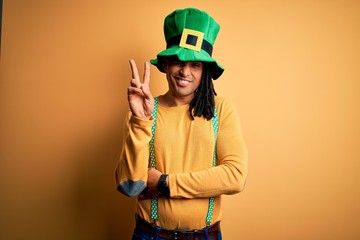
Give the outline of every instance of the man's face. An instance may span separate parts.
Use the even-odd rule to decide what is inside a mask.
[[[199,86],[201,81],[201,78],[203,70],[203,62],[191,62],[173,61],[169,61],[165,67],[167,79],[169,86],[169,90],[173,97],[188,98],[191,100],[194,96],[194,93]]]

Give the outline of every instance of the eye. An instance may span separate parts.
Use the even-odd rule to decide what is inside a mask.
[[[169,63],[171,64],[169,65],[174,66],[181,66],[184,64],[180,61],[173,61]]]
[[[191,65],[193,68],[201,68],[202,67],[202,63],[200,62],[192,62]]]

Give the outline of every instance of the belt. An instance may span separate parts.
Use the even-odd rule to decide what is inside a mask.
[[[205,234],[206,234],[204,229],[190,231],[178,229],[180,230],[167,230],[163,229],[157,230],[157,227],[138,216],[136,216],[136,229],[137,229],[150,235],[155,236],[157,231],[158,231],[158,238],[171,239],[194,240],[201,240],[205,239]],[[208,239],[211,240],[216,240],[218,239],[218,235],[220,231],[220,222],[217,222],[205,228],[207,230],[208,234]]]

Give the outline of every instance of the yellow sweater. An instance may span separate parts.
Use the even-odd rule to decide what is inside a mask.
[[[213,217],[213,222],[220,221],[222,216],[221,205],[221,194],[234,194],[242,191],[245,184],[247,173],[247,150],[243,140],[239,118],[234,105],[224,98],[216,97],[215,99],[218,116],[219,126],[217,140],[217,166],[212,168],[212,163],[214,147],[214,136],[212,122],[195,116],[195,120],[191,120],[189,114],[189,105],[174,107],[164,107],[159,104],[158,109],[154,144],[155,148],[156,164],[158,170],[169,175],[170,199],[158,198],[159,220],[158,224],[165,229],[185,228],[190,229],[200,229],[206,226],[206,216],[208,207],[209,197],[215,197]],[[151,137],[151,127],[153,120],[142,120],[134,117],[129,110],[124,133],[124,143],[121,155],[115,171],[116,183],[119,191],[128,196],[138,196],[146,186],[147,178],[147,170],[149,166],[149,144]],[[136,213],[146,220],[150,222],[150,200],[136,200]]]

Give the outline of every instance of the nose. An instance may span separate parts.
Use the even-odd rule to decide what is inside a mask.
[[[183,76],[187,76],[190,75],[190,67],[188,63],[184,63],[181,68],[180,70],[180,74]]]

